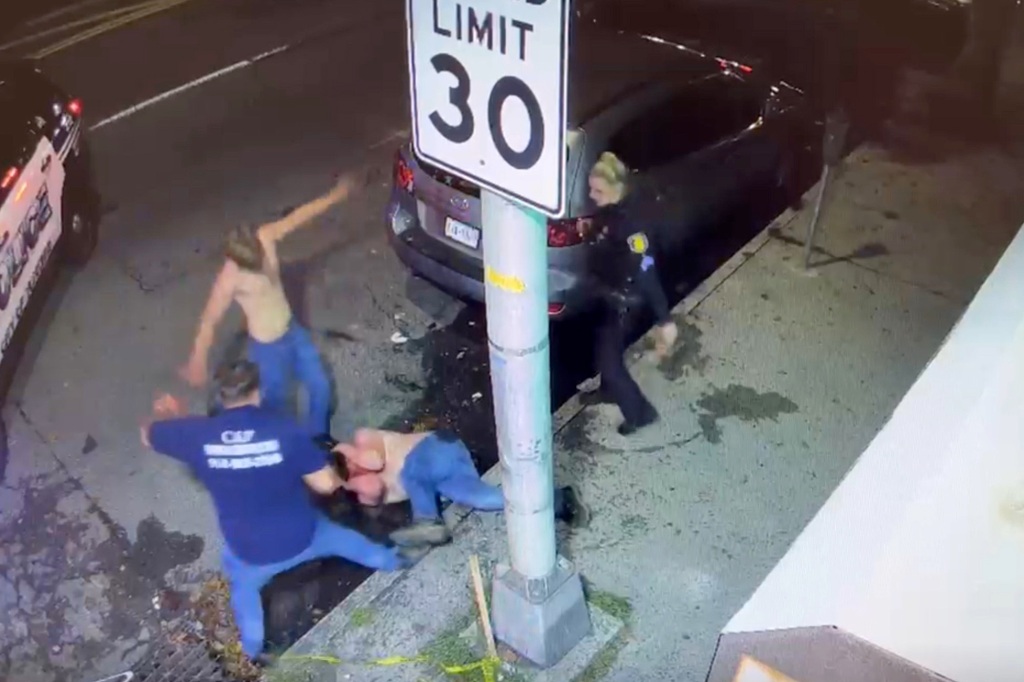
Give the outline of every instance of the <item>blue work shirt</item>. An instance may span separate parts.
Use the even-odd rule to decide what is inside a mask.
[[[319,470],[326,465],[325,454],[295,420],[262,407],[245,406],[225,410],[213,417],[192,416],[153,423],[149,432],[151,445],[156,451],[189,465],[208,489],[213,499],[221,531],[232,552],[246,563],[261,565],[287,560],[301,553],[311,544],[318,515],[302,477]]]

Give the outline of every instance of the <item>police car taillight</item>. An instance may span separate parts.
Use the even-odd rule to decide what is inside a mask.
[[[68,103],[67,108],[70,113],[76,116],[80,116],[82,111],[82,105],[80,100],[74,99]]]
[[[16,180],[19,174],[19,168],[12,166],[5,172],[0,180],[0,190],[6,191],[12,187]]]

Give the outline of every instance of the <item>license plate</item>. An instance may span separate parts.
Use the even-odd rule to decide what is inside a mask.
[[[480,238],[480,231],[476,228],[447,217],[445,227],[445,235],[449,238],[464,245],[474,249],[478,249]]]

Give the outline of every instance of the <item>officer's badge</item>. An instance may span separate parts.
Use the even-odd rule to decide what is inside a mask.
[[[649,248],[649,241],[645,234],[641,232],[637,232],[628,237],[627,242],[630,249],[634,254],[641,255],[645,255]]]

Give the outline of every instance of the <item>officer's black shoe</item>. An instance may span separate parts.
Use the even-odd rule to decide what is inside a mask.
[[[628,436],[634,434],[639,430],[653,424],[659,420],[659,415],[655,412],[652,411],[651,415],[638,422],[626,420],[618,427],[618,433],[623,436]]]
[[[591,516],[590,509],[583,500],[576,486],[570,485],[559,489],[559,504],[555,511],[555,518],[573,527],[584,528],[589,524]]]

